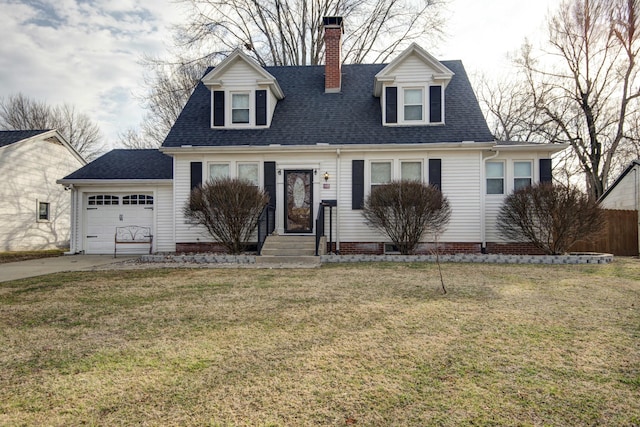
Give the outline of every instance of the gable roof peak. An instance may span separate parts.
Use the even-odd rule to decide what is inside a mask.
[[[248,55],[240,48],[236,48],[232,53],[223,60],[214,68],[204,76],[201,80],[205,86],[211,90],[223,84],[221,77],[230,66],[238,61],[243,61],[257,73],[261,77],[257,82],[271,86],[273,92],[278,99],[284,99],[284,94],[277,81],[273,75],[268,72],[254,59]]]
[[[393,81],[394,77],[394,72],[398,66],[404,62],[408,57],[413,56],[417,57],[435,72],[432,78],[443,81],[445,88],[455,73],[423,48],[414,41],[409,47],[402,52],[388,64],[379,72],[375,75],[374,96],[380,96],[382,89],[382,85],[384,81]]]

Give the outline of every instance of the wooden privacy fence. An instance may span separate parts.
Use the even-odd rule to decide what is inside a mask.
[[[630,210],[611,210],[605,209],[606,221],[606,225],[602,233],[592,241],[582,241],[578,242],[571,248],[571,252],[598,252],[609,253],[619,256],[636,256],[639,254],[638,227],[638,212]]]

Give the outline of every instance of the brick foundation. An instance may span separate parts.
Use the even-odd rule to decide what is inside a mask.
[[[543,255],[544,253],[539,249],[529,243],[505,243],[487,242],[486,253],[491,254],[500,254],[523,255]]]
[[[176,253],[227,253],[227,250],[220,243],[214,242],[191,242],[189,243],[176,243]]]

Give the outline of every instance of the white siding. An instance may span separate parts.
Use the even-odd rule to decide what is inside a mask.
[[[4,181],[0,191],[0,250],[28,250],[47,249],[59,247],[68,247],[70,232],[70,211],[71,191],[65,191],[62,185],[56,184],[56,180],[63,178],[83,165],[66,147],[57,143],[40,140],[13,143],[0,149],[0,174]],[[37,201],[50,203],[50,221],[37,221]]]
[[[602,200],[601,205],[604,208],[609,209],[630,210],[634,210],[638,209],[638,197],[640,197],[640,170],[640,166],[635,165],[633,169],[629,171],[615,187],[608,193],[606,198]]]
[[[225,88],[229,88],[235,86],[256,86],[256,80],[262,78],[261,75],[244,61],[238,60],[228,67],[220,77],[223,80]]]
[[[442,158],[442,192],[448,198],[452,212],[450,222],[446,230],[439,240],[445,242],[481,242],[480,187],[480,170],[481,162],[479,152],[447,152],[445,153],[434,153],[429,156],[435,158]]]
[[[160,252],[175,252],[175,244],[173,228],[174,209],[173,204],[173,186],[170,185],[156,187],[155,194],[155,202],[156,228],[154,240],[155,251]]]
[[[434,70],[417,57],[415,55],[411,55],[399,64],[393,69],[392,74],[401,79],[406,78],[415,80],[417,75],[422,80],[428,82],[432,81],[432,75],[434,74]]]

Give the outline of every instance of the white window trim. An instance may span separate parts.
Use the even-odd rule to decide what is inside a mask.
[[[228,109],[228,116],[225,112],[225,120],[228,117],[228,123],[229,127],[251,127],[255,126],[255,90],[234,90],[229,92],[229,101],[227,102],[225,107]],[[233,95],[248,95],[248,123],[233,123]]]
[[[425,110],[427,94],[424,86],[408,86],[406,87],[402,87],[401,94],[401,102],[398,103],[402,106],[398,109],[401,110],[401,117],[399,121],[406,124],[427,124],[427,119]],[[410,120],[405,118],[405,108],[408,106],[416,106],[420,104],[406,104],[405,95],[407,90],[420,90],[421,92],[421,119],[417,120]]]
[[[507,176],[506,164],[505,160],[491,160],[485,162],[484,179],[484,190],[485,196],[492,197],[504,197],[507,193],[507,179],[506,174]],[[502,174],[503,172],[502,178],[503,182],[502,189],[502,193],[488,193],[488,179],[500,179],[496,177],[489,177],[487,174],[487,169],[488,165],[493,163],[502,163]]]
[[[236,164],[235,169],[236,177],[240,178],[240,175],[239,170],[241,165],[253,165],[257,166],[257,180],[256,185],[259,187],[263,186],[262,185],[262,181],[261,177],[264,173],[261,173],[261,162],[257,161],[237,161]]]
[[[420,174],[421,172],[420,182],[424,183],[425,181],[425,164],[424,159],[420,158],[418,159],[400,159],[399,161],[398,174],[398,179],[402,179],[402,164],[405,163],[420,163]]]
[[[528,159],[530,160],[513,160],[512,165],[513,163],[513,176],[510,182],[511,182],[512,186],[512,191],[516,190],[515,189],[515,180],[518,179],[527,179],[527,177],[530,181],[530,185],[534,185],[534,164],[533,160]],[[528,176],[517,176],[515,170],[515,164],[517,163],[529,163],[530,165],[531,174]]]
[[[383,185],[386,183],[372,183],[372,165],[376,163],[386,163],[390,164],[390,181],[394,181],[394,173],[395,167],[393,159],[371,159],[368,163],[367,175],[366,178],[368,182],[366,188],[369,188],[370,193],[372,186],[379,185]]]
[[[227,177],[231,177],[232,172],[231,163],[232,162],[222,162],[214,161],[212,162],[207,162],[206,181],[210,181],[212,180],[211,173],[211,166],[218,165],[226,165],[228,168],[229,172]]]
[[[41,223],[47,223],[51,222],[51,203],[46,201],[43,201],[36,199],[36,222]],[[47,204],[48,207],[47,212],[47,218],[44,219],[40,218],[40,208],[41,204]]]
[[[380,103],[382,111],[382,121],[384,126],[405,126],[432,125],[436,126],[445,124],[445,84],[435,82],[421,82],[418,84],[390,84],[384,86],[380,98]],[[404,120],[404,91],[407,89],[421,89],[423,93],[423,119],[419,121],[417,120]],[[389,86],[393,86],[397,88],[397,123],[388,123],[386,116],[386,92],[385,88]],[[441,121],[435,122],[430,122],[430,86],[439,86],[441,91]]]

